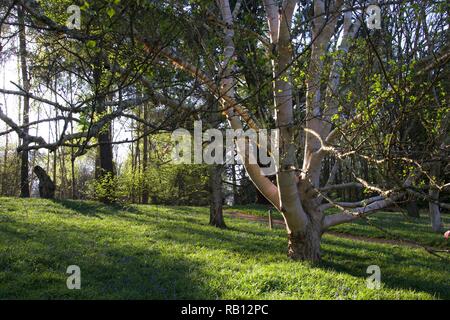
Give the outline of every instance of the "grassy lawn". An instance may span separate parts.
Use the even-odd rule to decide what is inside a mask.
[[[229,207],[225,207],[225,212],[239,212],[267,218],[268,217],[268,213],[270,206],[266,205],[254,204],[250,204],[252,205],[237,205]],[[272,217],[275,219],[283,219],[282,215],[279,212],[274,209],[272,209]]]
[[[350,223],[338,225],[329,230],[352,235],[386,239],[396,239],[395,235],[401,239],[408,239],[426,245],[441,248],[450,248],[450,241],[445,240],[442,234],[437,234],[432,232],[427,212],[422,211],[420,219],[411,218],[399,212],[379,212],[368,217],[368,221],[363,219]],[[235,206],[226,209],[226,212],[240,212],[268,218],[268,206],[260,205],[246,205],[244,206]],[[450,230],[450,215],[443,215],[442,218],[445,226]],[[274,219],[282,219],[282,216],[277,212],[273,212]],[[389,232],[389,235],[376,227],[381,227]],[[329,214],[338,212],[336,210],[329,210]]]
[[[361,242],[325,235],[323,243],[323,262],[316,266],[289,261],[286,256],[286,237],[283,229],[268,230],[266,225],[239,219],[227,219],[228,230],[221,230],[208,226],[208,208],[186,207],[131,206],[124,208],[105,206],[95,202],[32,200],[0,198],[0,299],[12,298],[65,299],[79,298],[132,299],[331,299],[450,299],[450,264],[421,250],[392,245]],[[383,287],[379,290],[368,289],[365,284],[366,270],[369,265],[380,265]],[[81,290],[67,290],[65,269],[72,264],[80,266],[82,281]],[[367,232],[362,226],[353,225],[355,232]]]

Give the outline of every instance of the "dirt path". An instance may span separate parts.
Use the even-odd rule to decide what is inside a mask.
[[[367,242],[373,243],[386,244],[396,245],[415,248],[420,248],[421,246],[411,243],[406,242],[399,240],[390,239],[374,238],[355,235],[348,234],[334,231],[327,231],[326,234],[331,235],[342,238]],[[251,221],[262,222],[260,223],[268,224],[268,218],[264,217],[247,214],[240,212],[233,211],[231,212],[224,212],[228,217],[244,219]],[[285,222],[279,219],[272,219],[273,226],[284,226]]]

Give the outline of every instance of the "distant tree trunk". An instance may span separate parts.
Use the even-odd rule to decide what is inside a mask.
[[[72,199],[76,199],[76,185],[75,164],[75,150],[73,146],[70,148],[71,164],[71,197]],[[69,74],[69,86],[67,89],[70,93],[70,102],[73,103],[73,87],[72,76],[73,75]],[[73,121],[74,120],[70,119],[70,130],[72,135],[74,132],[74,128]]]
[[[30,88],[30,84],[28,76],[27,63],[26,35],[25,28],[25,24],[24,11],[20,5],[18,8],[19,36],[19,52],[21,69],[22,83],[23,88],[25,92],[29,92]],[[29,182],[29,170],[28,166],[29,158],[29,154],[28,150],[23,150],[21,153],[20,188],[21,186],[20,196],[26,198],[30,197]],[[29,112],[29,97],[24,95],[23,100],[23,119],[22,123],[24,127],[23,130],[25,134],[28,134]],[[28,141],[24,138],[23,143],[25,147],[28,145]]]
[[[61,184],[60,187],[60,195],[61,199],[66,197],[68,187],[67,178],[66,162],[65,160],[66,156],[65,151],[65,147],[61,147],[61,151],[59,159],[60,165]]]
[[[50,150],[47,150],[46,167],[46,172],[49,172],[50,170],[50,159],[51,155],[50,154]],[[48,132],[48,141],[50,141],[51,137],[51,125],[49,125],[50,129]]]
[[[3,195],[7,195],[7,189],[6,185],[7,185],[6,181],[7,173],[8,153],[9,143],[8,135],[6,135],[5,138],[5,146],[3,158],[4,158],[2,177],[2,193]]]
[[[98,177],[102,177],[107,175],[114,176],[113,154],[111,140],[111,136],[110,125],[108,125],[102,129],[98,135],[98,139],[99,145],[98,150],[99,166],[97,174]],[[97,112],[102,113],[107,110],[103,107],[97,108]]]
[[[238,204],[237,187],[236,170],[235,163],[231,164],[232,176],[232,180],[233,204],[234,205]]]
[[[75,167],[75,156],[74,147],[71,147],[71,197],[72,199],[76,199],[76,186]],[[73,134],[73,122],[71,119],[71,134]]]
[[[111,132],[108,124],[108,130],[105,130],[108,132],[102,133],[99,136],[99,141],[101,142],[100,151],[100,165],[103,171],[112,174],[110,175],[114,175],[113,153],[112,149],[111,138]]]
[[[223,165],[218,165],[214,164],[210,166],[209,174],[210,182],[210,225],[220,228],[226,228],[223,215],[223,202],[222,179],[222,171]],[[216,100],[213,95],[208,95],[207,99],[210,106],[211,113],[209,115],[209,123],[213,128],[217,128],[220,123],[219,111],[218,104]]]
[[[223,216],[223,201],[222,184],[221,165],[211,165],[210,168],[210,220],[209,224],[216,227],[221,228],[226,228]]]
[[[99,134],[98,138],[100,145],[98,149],[99,153],[100,167],[100,175],[102,176],[108,174],[114,176],[113,154],[112,149],[110,134],[110,129],[108,124],[108,128]]]
[[[135,201],[135,183],[134,185],[135,170],[136,166],[135,165],[135,156],[134,143],[131,143],[131,175],[133,178],[133,180],[131,186],[130,194],[131,202],[134,203]],[[133,132],[132,130],[131,135],[133,140],[134,139]],[[134,120],[132,120],[131,127],[133,127]]]
[[[97,149],[98,166],[96,169],[96,178],[101,179],[105,179],[106,185],[109,190],[106,190],[110,196],[113,194],[115,190],[113,190],[114,186],[113,182],[114,174],[113,156],[111,140],[110,133],[111,135],[109,123],[106,128],[104,127],[98,135],[99,146]],[[98,199],[104,203],[110,203],[113,199],[110,197],[102,197]]]
[[[429,195],[432,200],[435,200],[429,202],[429,214],[431,222],[432,230],[437,233],[442,231],[443,227],[441,216],[440,207],[436,202],[440,201],[439,200],[439,190],[432,186],[429,191]],[[434,178],[436,182],[439,177],[440,171],[440,162],[432,165],[431,171],[431,175],[433,179]],[[429,184],[432,185],[432,183]]]
[[[101,178],[114,179],[114,174],[113,153],[111,139],[111,125],[109,122],[100,130],[97,136],[98,143],[99,145],[97,149],[97,156],[98,162],[96,168],[96,177],[97,179]],[[101,91],[101,66],[100,59],[97,59],[97,63],[94,69],[94,78],[95,88],[94,88],[96,97],[95,100],[95,110],[98,115],[102,115],[108,111],[104,103],[106,99],[105,95]],[[110,202],[109,198],[99,199],[104,202]],[[108,184],[109,188],[113,188],[113,184]],[[108,190],[112,192],[114,190]]]
[[[53,182],[55,185],[56,188],[57,180],[57,162],[58,152],[58,148],[57,148],[53,151],[53,155],[52,172]],[[58,121],[55,121],[55,140],[58,139]],[[56,80],[55,82],[54,97],[56,103],[57,101],[57,97],[56,84]],[[59,116],[58,115],[58,111],[56,109],[55,111],[55,117]]]
[[[55,149],[53,152],[53,161],[52,168],[53,172],[52,177],[53,175],[53,181],[55,184],[56,186],[57,178],[57,153],[58,149]]]
[[[142,184],[142,203],[144,204],[148,204],[149,194],[148,189],[148,185],[147,181],[145,177],[147,171],[148,161],[148,127],[145,124],[144,127],[143,149],[142,170],[143,175]],[[147,123],[148,119],[148,108],[145,104],[143,107],[143,113],[144,119]]]
[[[8,164],[7,166],[8,160],[9,140],[9,134],[5,134],[5,145],[3,158],[4,162],[3,161],[2,180],[2,194],[4,195],[8,195],[7,190],[7,174]],[[4,100],[5,114],[8,115],[7,100],[5,94]],[[4,83],[6,83],[5,78],[5,72],[4,75]]]
[[[39,152],[38,150],[34,150],[32,153],[32,159],[31,168],[33,168],[36,166],[37,156]],[[35,133],[36,136],[40,135],[39,134],[39,124],[40,123],[36,124]],[[38,107],[37,110],[37,121],[41,120],[40,119],[40,107]],[[32,175],[30,180],[32,185],[34,180],[33,173],[35,171],[32,171]]]
[[[138,179],[135,181],[139,181],[141,168],[141,155],[140,140],[139,138],[141,134],[140,126],[141,127],[139,122],[137,122],[136,125],[136,138],[137,136],[135,151],[135,170],[133,171],[133,175]],[[140,184],[137,184],[136,201],[138,203],[140,203],[142,194],[140,188]],[[140,119],[141,115],[140,109],[138,109],[138,116]]]
[[[409,201],[408,201],[406,206],[407,214],[410,217],[416,218],[420,218],[419,208],[417,204],[417,201],[413,200]]]
[[[72,199],[76,199],[76,190],[75,165],[75,161],[73,148],[72,147],[71,154],[71,197]]]

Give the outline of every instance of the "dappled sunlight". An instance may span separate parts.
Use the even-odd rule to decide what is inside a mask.
[[[288,261],[286,254],[285,234],[283,229],[268,230],[266,225],[238,219],[227,219],[229,229],[223,230],[208,226],[208,213],[206,208],[179,207],[133,206],[133,209],[103,206],[97,202],[29,200],[27,210],[22,210],[22,200],[1,197],[0,214],[0,244],[0,297],[5,298],[113,298],[183,299],[187,298],[224,299],[248,298],[277,299],[306,299],[415,298],[449,297],[448,284],[449,265],[417,249],[347,240],[331,236],[324,236],[323,261],[318,265]],[[83,290],[71,291],[65,288],[65,268],[73,263],[82,268]],[[372,264],[380,265],[382,272],[383,289],[375,291],[365,288],[366,268]]]

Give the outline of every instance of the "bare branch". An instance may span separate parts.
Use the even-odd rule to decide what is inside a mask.
[[[375,201],[367,205],[361,206],[363,207],[358,207],[352,210],[344,210],[340,209],[344,212],[342,213],[334,214],[326,216],[324,220],[323,227],[323,231],[333,226],[345,223],[350,222],[373,213],[379,210],[387,207],[393,204],[404,196],[404,193],[398,193],[387,198],[383,198],[382,200]]]
[[[20,138],[28,142],[29,143],[35,143],[39,145],[41,145],[46,144],[45,140],[41,137],[38,137],[27,134],[25,131],[10,118],[5,114],[3,112],[0,106],[0,119],[2,120],[16,132]]]
[[[384,199],[384,197],[382,196],[377,196],[370,198],[366,199],[356,202],[336,202],[324,204],[320,206],[319,205],[319,210],[325,210],[334,207],[339,206],[345,208],[354,208],[367,206],[367,205],[376,201],[379,201]]]
[[[344,183],[336,185],[327,185],[321,188],[318,189],[323,192],[334,190],[346,189],[351,188],[364,188],[364,185],[361,183],[353,182],[349,182],[351,183]]]

